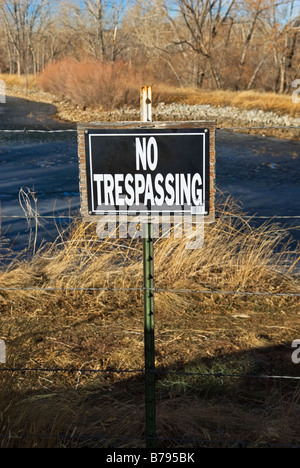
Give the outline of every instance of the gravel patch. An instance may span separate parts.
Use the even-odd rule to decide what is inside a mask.
[[[300,118],[292,117],[288,115],[279,115],[274,112],[266,112],[258,109],[244,110],[233,107],[216,107],[209,105],[191,105],[179,103],[175,103],[169,104],[161,103],[153,108],[153,121],[182,121],[205,120],[216,120],[217,127],[229,129],[233,127],[242,127],[244,128],[235,130],[243,133],[254,134],[258,134],[264,136],[278,137],[283,139],[300,141]],[[111,122],[116,121],[131,121],[139,120],[139,111],[136,109],[125,107],[124,108],[100,113],[87,111],[80,116],[82,121],[107,121]],[[273,128],[253,129],[248,127],[271,127]],[[287,127],[299,127],[291,130]],[[286,128],[280,129],[273,127],[284,127]]]
[[[257,109],[251,109],[247,110],[229,106],[223,107],[217,107],[209,105],[192,105],[181,103],[166,104],[162,102],[153,108],[153,121],[181,121],[204,120],[215,120],[218,127],[228,129],[235,127],[248,127],[235,130],[242,133],[257,134],[264,136],[276,137],[284,139],[300,141],[300,117],[293,117],[289,115],[282,115]],[[23,91],[12,86],[9,90],[10,95],[23,98],[37,102],[50,103],[56,107],[56,113],[53,117],[61,122],[106,122],[129,121],[139,121],[140,117],[140,113],[139,108],[125,107],[118,109],[109,111],[105,111],[98,109],[88,109],[84,110],[66,101],[62,101],[58,98],[48,93],[38,92],[34,90],[28,90],[25,96]],[[272,127],[274,128],[254,129],[249,129],[249,127]],[[299,127],[295,129],[284,128],[280,129],[273,127]]]
[[[162,103],[155,108],[155,114],[158,120],[166,119],[177,120],[214,120],[219,121],[228,120],[233,122],[231,123],[243,121],[246,126],[296,126],[300,127],[300,118],[296,118],[286,115],[281,116],[276,114],[273,112],[265,112],[261,110],[243,110],[232,107],[216,107],[209,105],[189,105],[177,103],[166,105]]]

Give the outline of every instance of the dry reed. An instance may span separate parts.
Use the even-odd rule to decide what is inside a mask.
[[[74,222],[66,233],[60,233],[55,243],[39,250],[28,260],[16,260],[0,272],[1,288],[20,288],[20,290],[0,292],[0,307],[2,322],[0,337],[7,343],[8,355],[7,367],[20,368],[78,369],[78,372],[50,372],[1,373],[0,432],[8,435],[2,438],[2,446],[51,447],[63,446],[138,447],[144,444],[143,378],[138,369],[143,369],[143,291],[64,291],[59,288],[142,288],[142,240],[98,239],[94,226]],[[278,373],[295,375],[296,371],[286,350],[285,343],[295,338],[299,299],[291,297],[251,297],[169,292],[160,292],[155,295],[156,321],[156,365],[159,370],[233,374]],[[298,397],[290,385],[276,388],[272,384],[230,378],[186,377],[175,374],[157,376],[158,435],[163,439],[205,439],[208,447],[216,439],[223,441],[245,439],[255,444],[262,441],[295,444],[296,432],[291,427],[300,411]],[[270,292],[299,291],[299,279],[286,271],[289,254],[286,247],[277,252],[287,232],[275,224],[265,224],[254,228],[230,199],[218,203],[221,215],[214,224],[205,227],[203,249],[185,250],[186,239],[178,239],[173,236],[155,241],[155,286],[162,289],[254,291]],[[263,398],[261,409],[254,417],[252,409],[256,398]],[[109,368],[116,371],[137,369],[136,373],[101,373]],[[162,440],[159,446],[184,446],[171,441]],[[293,396],[287,417],[288,403],[283,399],[287,392]],[[80,373],[80,369],[94,369],[100,373]],[[58,288],[50,292],[46,288]]]

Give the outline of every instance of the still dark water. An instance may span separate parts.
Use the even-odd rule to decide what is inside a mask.
[[[72,133],[40,134],[24,134],[0,133],[0,193],[1,215],[1,236],[5,236],[7,240],[5,247],[9,245],[19,251],[28,245],[28,226],[26,220],[18,219],[17,216],[24,216],[18,197],[20,189],[26,187],[35,191],[38,201],[38,211],[40,216],[67,216],[57,221],[62,228],[68,224],[68,215],[78,214],[79,208],[79,185],[76,131]],[[293,219],[292,216],[300,216],[300,143],[270,138],[218,131],[216,137],[216,159],[217,187],[226,194],[230,194],[241,203],[246,213],[250,215],[291,217],[280,221],[283,225],[288,225],[295,239],[300,241],[300,232],[294,228],[300,225],[300,219]],[[26,101],[10,98],[5,106],[0,104],[0,129],[41,128],[71,128],[71,124],[61,125],[51,120],[52,106],[37,104],[30,104]],[[50,241],[56,238],[57,230],[53,221],[42,218],[39,229],[39,243],[43,240]]]

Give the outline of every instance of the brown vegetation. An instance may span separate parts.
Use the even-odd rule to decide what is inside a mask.
[[[91,107],[100,107],[105,109],[109,109],[137,103],[137,98],[139,90],[143,82],[136,72],[126,64],[121,62],[105,63],[93,60],[86,60],[79,62],[72,59],[66,59],[56,63],[48,64],[43,72],[39,77],[38,84],[45,92],[49,92],[61,98],[69,100],[73,104],[82,108]]]
[[[42,72],[47,64],[60,61],[66,57],[78,60],[92,59],[104,63],[124,62],[140,72],[153,74],[157,82],[164,83],[174,86],[189,86],[207,89],[254,90],[291,94],[291,83],[298,78],[300,23],[298,8],[294,0],[279,2],[275,0],[247,0],[240,2],[236,0],[198,1],[185,0],[129,1],[118,0],[112,4],[103,0],[66,1],[52,2],[45,0],[0,0],[0,72],[27,76],[31,74],[37,75]]]
[[[289,96],[292,80],[299,78],[299,17],[293,0],[202,1],[176,0],[120,2],[113,11],[103,0],[61,1],[59,10],[55,2],[41,1],[0,0],[0,69],[8,86],[23,85],[27,91],[20,95],[57,103],[61,117],[71,120],[99,120],[99,110],[126,104],[138,104],[139,88],[150,76],[159,101],[263,109],[296,116],[300,113]],[[283,241],[287,231],[274,224],[253,227],[238,208],[225,200],[219,201],[218,210],[223,216],[205,229],[205,243],[201,251],[185,249],[186,239],[162,238],[155,243],[155,286],[163,291],[155,293],[156,347],[157,391],[157,426],[160,447],[241,446],[240,440],[254,447],[260,444],[299,444],[299,381],[278,378],[299,375],[299,369],[291,360],[291,342],[299,336],[299,297],[272,295],[284,292],[299,292],[299,275],[294,274],[299,262],[299,250],[292,253]],[[144,447],[144,367],[142,269],[141,240],[97,239],[94,227],[75,222],[67,232],[59,233],[55,243],[43,247],[31,256],[15,258],[9,265],[0,258],[0,302],[1,324],[0,338],[5,341],[8,353],[6,367],[0,366],[0,447]],[[194,290],[268,292],[269,296],[233,294],[195,293]],[[36,82],[51,95],[38,93]],[[95,107],[95,111],[85,112],[84,107]],[[179,442],[197,438],[199,442]],[[277,378],[265,379],[266,374]]]
[[[260,443],[297,443],[297,420],[300,408],[297,382],[257,379],[246,375],[297,375],[297,366],[291,362],[291,344],[298,332],[299,297],[196,294],[192,290],[260,291],[274,293],[299,291],[299,280],[295,275],[287,245],[278,246],[287,233],[274,224],[255,228],[250,226],[239,210],[227,200],[218,206],[225,216],[205,228],[205,245],[200,251],[185,250],[186,239],[165,238],[155,242],[155,287],[169,290],[188,289],[191,293],[161,292],[155,294],[156,335],[156,367],[158,371],[171,371],[175,374],[157,374],[157,399],[158,435],[162,438],[206,440],[202,444],[161,440],[159,447],[217,446],[241,439],[254,446]],[[39,251],[31,260],[14,262],[0,271],[1,287],[21,289],[0,292],[1,328],[0,338],[6,341],[8,352],[7,368],[62,368],[66,371],[1,372],[0,427],[3,447],[142,447],[144,443],[144,381],[139,369],[143,369],[143,291],[85,291],[80,288],[142,288],[142,269],[141,240],[121,241],[112,237],[102,241],[97,238],[93,227],[75,222],[67,234],[61,234],[55,243]],[[87,373],[87,369],[121,371],[108,373]],[[201,375],[180,375],[182,371]],[[137,370],[128,374],[122,370]]]

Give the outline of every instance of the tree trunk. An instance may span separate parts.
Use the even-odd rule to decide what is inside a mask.
[[[260,70],[263,63],[264,63],[265,58],[264,56],[257,66],[247,86],[247,90],[249,90],[251,89],[254,82]]]

